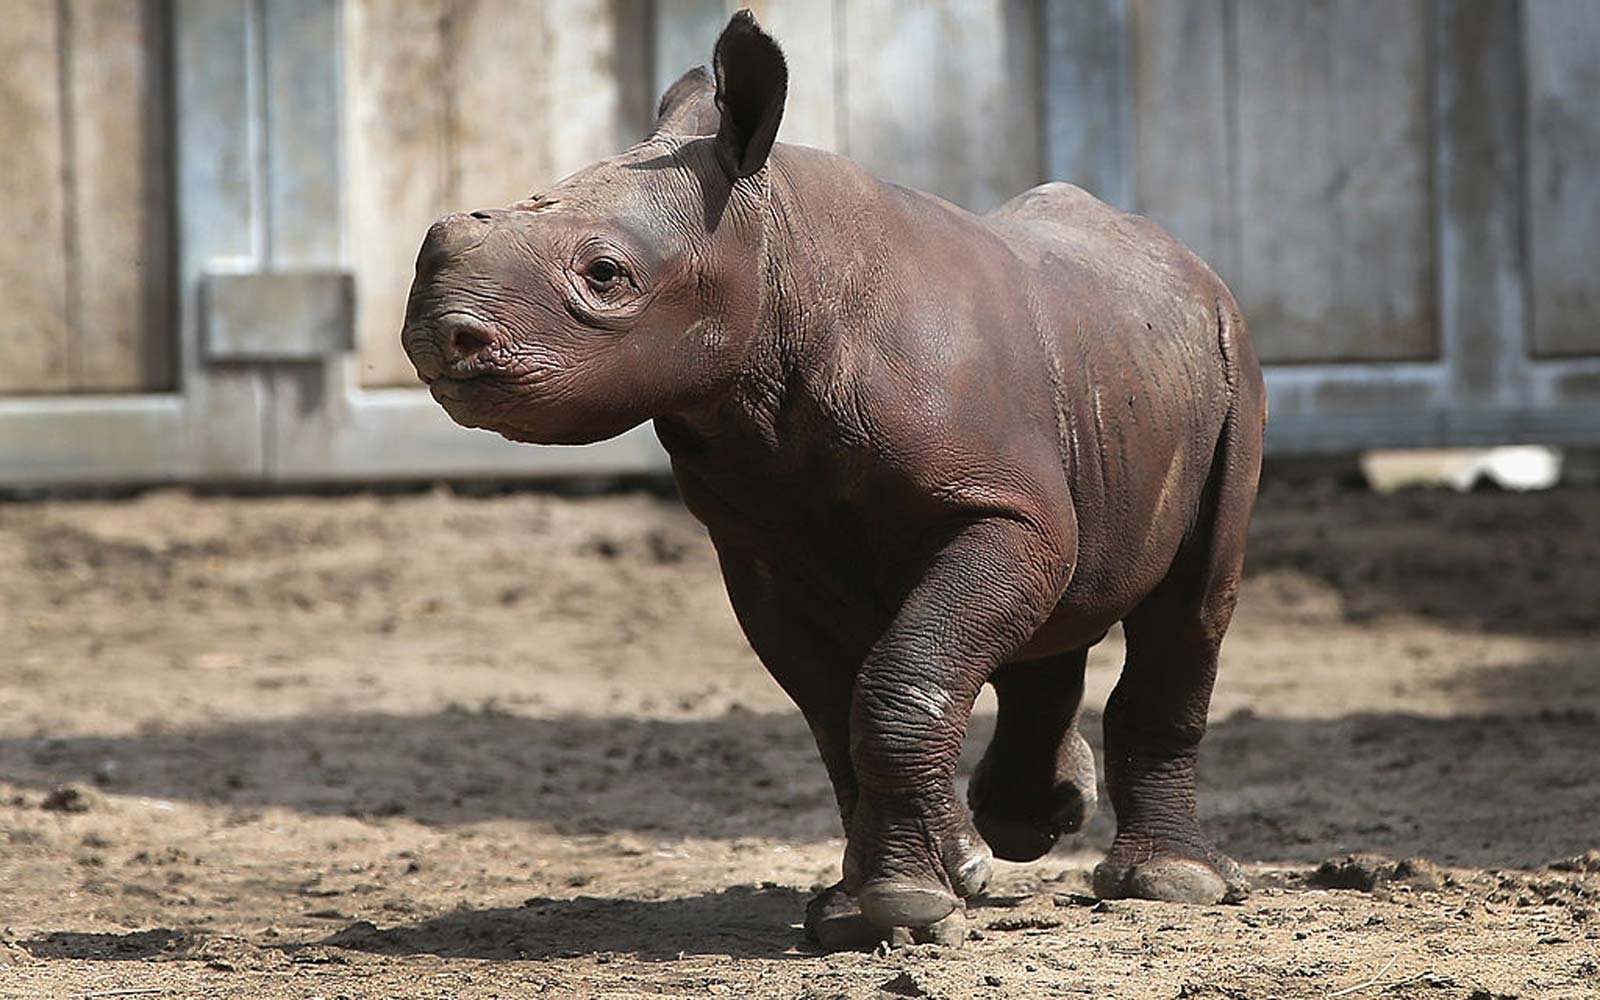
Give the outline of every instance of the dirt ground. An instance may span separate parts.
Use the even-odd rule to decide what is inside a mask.
[[[1469,1000],[1600,997],[1600,491],[1567,489],[1537,495],[1408,493],[1383,498],[1325,481],[1266,487],[1202,757],[1202,821],[1251,872],[1257,891],[1244,905],[1201,907],[1088,899],[1087,876],[1113,832],[1107,815],[1033,866],[1001,864],[990,895],[971,907],[972,939],[959,949],[924,944],[880,954],[814,954],[796,927],[807,895],[835,878],[842,845],[827,784],[802,722],[747,650],[731,617],[703,531],[673,502],[643,493],[578,499],[535,494],[239,499],[156,492],[133,500],[0,504],[0,995],[307,998],[595,996],[892,997],[1388,997]],[[1092,658],[1087,730],[1093,735],[1122,651],[1114,634]],[[974,723],[969,758],[993,723],[987,699]],[[1317,868],[1355,851],[1382,857]]]

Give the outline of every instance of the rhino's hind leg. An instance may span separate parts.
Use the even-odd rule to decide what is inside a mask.
[[[1075,724],[1082,695],[1087,648],[1049,659],[1006,665],[993,676],[999,707],[995,733],[969,785],[968,800],[978,830],[998,858],[1013,861],[1032,861],[1049,852],[1061,834],[1076,833],[1094,812],[1097,799],[1094,755]]]
[[[1240,866],[1210,844],[1196,821],[1195,769],[1198,747],[1204,733],[1221,643],[1233,611],[1243,564],[1246,533],[1260,468],[1260,425],[1251,413],[1236,411],[1229,420],[1197,526],[1159,587],[1123,621],[1128,650],[1124,671],[1107,704],[1104,721],[1107,786],[1119,827],[1107,858],[1094,870],[1094,891],[1103,898],[1128,897],[1203,903],[1241,900],[1249,888]]]

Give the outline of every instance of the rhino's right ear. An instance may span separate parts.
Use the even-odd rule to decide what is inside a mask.
[[[715,100],[716,85],[706,67],[700,66],[686,72],[664,92],[659,104],[653,134],[668,134],[684,136],[713,135],[718,131],[720,116]]]
[[[736,11],[718,39],[714,51],[716,102],[721,114],[716,140],[717,154],[727,172],[735,180],[755,174],[764,164],[774,142],[783,113],[788,77],[785,58],[775,41],[760,28],[749,10]]]

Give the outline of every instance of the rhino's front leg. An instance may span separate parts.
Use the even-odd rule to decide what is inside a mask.
[[[980,892],[990,875],[991,855],[953,789],[953,778],[974,699],[993,670],[1029,637],[1048,614],[1070,577],[1073,546],[1062,527],[1018,518],[991,518],[967,526],[938,552],[868,656],[855,685],[850,725],[851,751],[858,787],[857,805],[849,825],[844,881],[869,920],[881,926],[925,927],[951,914],[962,898]]]
[[[856,668],[870,639],[854,637],[840,627],[843,616],[838,608],[823,606],[829,590],[803,578],[794,566],[778,573],[764,558],[724,545],[719,551],[724,580],[736,614],[747,637],[766,669],[803,713],[831,782],[845,831],[849,830],[858,795],[854,766],[850,758],[848,729]],[[806,907],[804,926],[808,939],[828,950],[870,948],[890,936],[890,929],[873,926],[861,913],[854,897],[839,882],[814,896]]]

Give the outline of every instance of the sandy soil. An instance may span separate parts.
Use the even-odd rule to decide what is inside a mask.
[[[801,721],[743,646],[702,531],[673,503],[643,494],[578,500],[538,495],[230,499],[161,492],[130,501],[0,505],[0,996],[343,997],[699,996],[794,997],[1394,997],[1450,1000],[1600,996],[1600,512],[1600,491],[1376,497],[1326,483],[1267,487],[1202,760],[1204,822],[1253,875],[1258,890],[1244,906],[1193,907],[1087,899],[1087,874],[1112,834],[1108,816],[1034,866],[1001,865],[992,894],[972,907],[969,943],[821,957],[806,949],[796,925],[809,892],[834,879],[841,846],[828,787]],[[1121,646],[1114,635],[1091,661],[1091,717],[1114,681]],[[1371,857],[1315,874],[1320,863],[1353,851],[1421,861],[1398,868]],[[993,723],[988,701],[973,726],[976,746]]]

